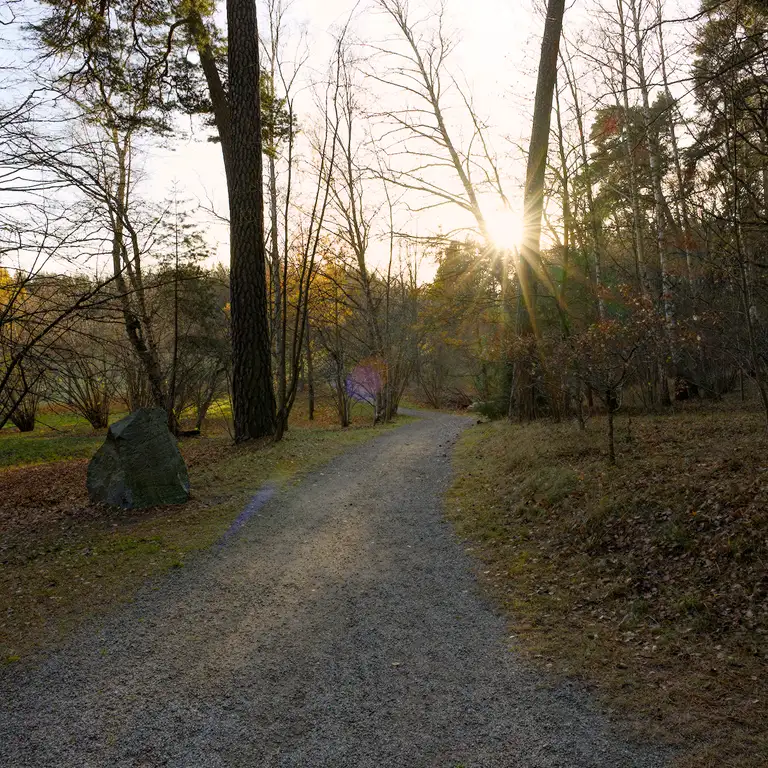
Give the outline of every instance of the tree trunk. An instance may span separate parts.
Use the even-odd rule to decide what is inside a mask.
[[[649,89],[645,71],[643,38],[644,34],[640,27],[640,12],[636,0],[630,0],[630,6],[637,59],[636,64],[638,83],[642,101],[643,127],[647,146],[653,195],[653,211],[655,230],[655,239],[661,278],[661,305],[667,323],[673,323],[671,303],[671,285],[666,263],[666,234],[664,213],[665,203],[662,187],[660,153],[652,124]]]
[[[661,279],[661,290],[660,301],[665,323],[667,353],[675,368],[677,360],[676,347],[674,339],[674,311],[672,303],[673,287],[667,264],[665,214],[666,203],[662,189],[661,160],[658,142],[652,124],[649,91],[645,70],[643,41],[644,35],[640,28],[640,11],[636,0],[630,0],[637,58],[637,66],[638,82],[642,100],[643,124],[649,157],[649,164],[653,191],[655,235],[657,254]],[[664,354],[658,364],[662,404],[666,406],[671,404],[667,375],[667,366],[664,359],[668,355]]]
[[[308,420],[314,420],[315,400],[314,373],[310,333],[310,324],[307,325],[306,346],[307,374],[308,410]]]
[[[231,116],[229,100],[216,64],[215,56],[212,46],[210,35],[198,9],[193,8],[188,17],[190,33],[195,45],[201,64],[211,102],[215,122],[221,146],[225,173],[228,187],[232,176],[233,162]]]
[[[607,394],[607,405],[608,409],[607,422],[608,459],[611,466],[616,465],[615,440],[614,431],[614,416],[616,409],[616,401],[615,396],[610,390]]]
[[[518,332],[522,335],[535,337],[538,333],[535,302],[534,269],[541,266],[540,247],[541,225],[543,210],[545,172],[559,48],[565,4],[565,0],[548,0],[544,32],[542,39],[530,143],[527,164],[524,197],[524,225],[521,257],[518,261],[518,271],[522,300],[518,305]],[[518,366],[517,385],[517,408],[519,418],[529,419],[535,416],[535,394],[530,375],[531,361],[525,360]]]
[[[230,221],[231,324],[233,359],[232,387],[235,440],[241,441],[273,435],[275,426],[275,400],[272,381],[264,238],[260,101],[259,84],[259,44],[255,0],[227,0],[228,48],[230,99],[231,155],[237,159],[228,178]]]
[[[628,158],[630,181],[630,201],[632,210],[633,234],[635,249],[636,270],[642,293],[648,300],[652,298],[652,291],[646,263],[643,231],[643,217],[641,213],[638,194],[637,164],[635,154],[635,149],[632,145],[629,130],[630,109],[629,96],[628,71],[629,65],[627,49],[626,28],[626,23],[624,15],[624,0],[617,0],[617,5],[619,16],[621,56],[621,89],[624,114],[623,119],[624,147]]]
[[[687,199],[685,193],[685,186],[680,151],[676,133],[674,110],[670,116],[670,141],[678,192],[678,221],[682,220],[683,236],[683,247],[686,260],[687,276],[692,302],[692,307],[694,314],[696,310],[696,296],[694,272],[692,263],[690,218]],[[663,34],[663,17],[661,0],[657,0],[657,29],[662,80],[665,94],[669,104],[673,103],[673,99],[669,85]]]
[[[766,422],[768,429],[768,385],[765,380],[762,360],[758,350],[754,324],[756,312],[751,281],[748,273],[747,256],[744,251],[742,233],[742,219],[740,199],[738,149],[738,140],[739,136],[736,121],[736,109],[733,105],[733,136],[730,141],[726,138],[727,143],[726,147],[732,164],[731,170],[733,189],[733,207],[735,226],[734,230],[735,238],[737,267],[739,271],[741,297],[747,332],[749,352],[749,361],[758,390]],[[731,147],[733,154],[730,158]]]
[[[274,153],[270,152],[268,157],[269,173],[270,201],[270,285],[272,300],[271,325],[273,353],[276,360],[280,360],[280,352],[285,349],[282,344],[281,265],[278,230],[277,183],[276,165]],[[278,408],[282,405],[278,402]]]
[[[525,326],[536,333],[535,310],[533,303],[533,288],[534,268],[540,265],[540,242],[544,195],[544,185],[549,136],[560,39],[565,5],[565,0],[548,0],[544,33],[541,46],[530,143],[528,155],[524,196],[524,227],[522,249],[522,261],[520,265],[520,282],[524,300],[522,307]]]
[[[561,309],[559,313],[561,321],[563,336],[568,337],[570,330],[568,316],[564,309],[566,305],[566,293],[569,274],[571,237],[572,229],[572,213],[570,177],[565,145],[559,94],[556,82],[555,87],[555,108],[562,193],[562,275],[559,293],[556,298]]]
[[[645,251],[643,224],[644,217],[640,207],[637,165],[634,147],[631,142],[630,127],[630,109],[628,75],[629,61],[627,47],[627,25],[624,10],[624,0],[617,0],[620,31],[621,62],[621,86],[624,115],[623,123],[624,143],[629,165],[630,177],[630,199],[632,212],[636,265],[636,269],[641,290],[646,300],[655,304]],[[651,362],[654,372],[651,398],[654,403],[660,400],[667,405],[670,401],[668,384],[663,364],[657,357]],[[635,9],[635,0],[631,0],[631,9]],[[656,196],[654,196],[655,208],[658,201]],[[642,46],[639,52],[642,56]]]
[[[599,321],[605,320],[605,303],[602,287],[602,275],[600,245],[600,223],[595,204],[591,170],[583,115],[575,80],[568,66],[568,62],[564,62],[564,70],[570,89],[579,137],[579,146],[582,165],[590,229],[593,263],[591,273],[594,286],[597,316]]]
[[[168,409],[168,392],[144,300],[144,288],[137,252],[132,264],[125,242],[126,232],[128,225],[129,176],[128,172],[131,138],[127,135],[122,141],[114,128],[111,139],[117,162],[117,185],[112,196],[110,213],[112,229],[112,259],[115,282],[118,292],[126,335],[138,358],[149,383],[152,405],[165,409],[169,416],[169,428],[175,432],[175,421],[172,414]],[[126,280],[126,274],[131,283],[130,287]]]
[[[344,377],[343,372],[343,366],[340,360],[335,360],[336,368],[335,372],[336,382],[335,390],[337,409],[340,425],[343,429],[349,426],[349,414],[348,399],[346,394]]]

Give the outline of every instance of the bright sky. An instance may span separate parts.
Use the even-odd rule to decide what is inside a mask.
[[[469,86],[478,116],[489,125],[488,134],[501,160],[500,168],[513,208],[520,209],[524,164],[522,147],[527,145],[543,21],[543,15],[533,9],[539,0],[445,0],[447,28],[459,43],[447,63],[448,72]],[[184,196],[226,215],[226,191],[219,145],[205,141],[211,131],[193,130],[188,122],[181,122],[188,135],[165,147],[154,146],[142,162],[145,173],[144,194],[157,201],[167,199],[175,180]],[[374,0],[293,0],[287,17],[298,41],[298,29],[306,28],[309,55],[305,76],[310,79],[327,70],[335,31],[354,12],[353,33],[358,40],[375,44],[397,34],[393,21],[373,10]],[[401,213],[398,228],[422,236],[472,225],[472,221],[456,208],[443,208],[419,215]],[[565,33],[573,51],[582,32],[588,35],[597,27],[593,0],[574,0],[565,17]],[[207,214],[200,214],[216,252],[215,261],[229,261],[227,225]],[[449,110],[450,130],[461,139],[471,134],[471,127],[459,111]],[[308,89],[297,101],[299,123],[306,126],[312,119],[312,101]],[[410,15],[415,18],[427,18],[438,0],[410,0]],[[681,6],[691,9],[698,0],[667,0],[667,18],[683,15]],[[0,78],[3,63],[26,52],[0,46]],[[372,244],[372,262],[384,263],[384,246]],[[498,207],[496,199],[486,200],[490,217]],[[429,267],[420,276],[429,279]]]
[[[471,4],[458,0],[447,0],[448,24],[460,42],[448,63],[450,72],[469,83],[481,116],[491,123],[496,152],[511,155],[505,166],[511,195],[517,194],[523,169],[520,152],[503,137],[508,137],[516,143],[528,135],[530,107],[533,96],[539,39],[543,22],[532,10],[530,1],[476,0]],[[223,213],[226,209],[226,192],[219,146],[205,141],[204,136],[199,132],[167,150],[155,149],[146,165],[155,192],[169,189],[176,178],[187,195]],[[354,31],[361,40],[382,40],[395,31],[390,21],[354,0],[329,0],[323,3],[312,0],[295,0],[288,14],[295,28],[306,27],[310,47],[309,68],[320,71],[327,67],[333,44],[333,31],[346,21],[350,13],[355,12]],[[438,214],[424,214],[415,222],[412,217],[404,224],[422,236],[435,232],[442,226],[446,230],[455,226],[457,210],[444,210]],[[229,260],[226,225],[210,220],[211,243],[218,241],[217,259]],[[431,6],[424,2],[412,2],[412,12],[420,17]],[[372,246],[373,261],[384,259],[383,249]],[[307,112],[311,107],[308,98],[304,103]],[[466,130],[466,126],[457,125],[457,131]]]

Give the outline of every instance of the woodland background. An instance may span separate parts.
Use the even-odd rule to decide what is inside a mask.
[[[216,541],[263,481],[290,478],[374,433],[407,404],[466,411],[482,418],[460,441],[447,506],[458,530],[487,564],[484,582],[507,610],[520,649],[548,668],[598,685],[607,703],[681,746],[680,764],[692,766],[762,766],[768,763],[768,607],[766,482],[768,395],[768,7],[759,0],[715,0],[673,7],[660,0],[589,0],[521,16],[543,39],[538,82],[551,85],[552,107],[528,96],[529,71],[489,71],[520,98],[488,110],[455,62],[462,42],[447,5],[381,0],[354,7],[329,33],[332,46],[314,45],[281,0],[259,2],[260,42],[227,30],[222,10],[209,0],[106,0],[99,2],[8,0],[0,14],[4,37],[0,104],[0,574],[3,617],[2,656],[8,664],[59,638],[72,623],[129,595],[146,579]],[[123,517],[90,504],[84,492],[85,465],[113,420],[144,404],[164,407],[190,467],[194,499],[187,505]],[[219,144],[232,214],[176,185],[159,191],[152,151],[190,137]],[[232,268],[217,263],[219,233],[231,227]],[[519,144],[519,122],[533,113],[532,142]],[[263,236],[245,209],[264,217]]]

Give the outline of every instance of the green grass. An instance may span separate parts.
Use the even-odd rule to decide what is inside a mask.
[[[0,438],[0,468],[52,462],[80,458],[90,458],[104,441],[104,436],[57,436],[45,437],[29,436],[21,434]]]
[[[105,430],[95,431],[85,419],[68,411],[41,409],[34,431],[25,433],[21,433],[9,423],[0,432],[0,469],[16,466],[39,464],[67,460],[91,457],[104,440]],[[116,421],[125,415],[124,410],[111,414],[110,423]]]
[[[43,407],[38,410],[35,429],[32,433],[19,433],[13,425],[9,423],[0,431],[0,440],[14,435],[21,437],[34,436],[46,436],[64,433],[68,436],[80,436],[93,434],[94,430],[85,418],[71,411],[58,407]],[[126,415],[127,411],[120,409],[111,412],[109,422],[113,423]]]
[[[0,469],[91,457],[104,441],[106,430],[95,431],[84,418],[72,412],[58,408],[40,408],[35,428],[32,432],[21,433],[10,423],[0,430]],[[329,398],[318,397],[315,421],[310,423],[306,417],[307,406],[304,401],[297,402],[291,417],[291,424],[306,428],[323,429],[334,429],[336,418]],[[226,438],[230,435],[231,406],[228,399],[224,398],[214,402],[210,407],[204,427],[204,433]],[[370,426],[372,415],[371,405],[363,403],[353,403],[350,411],[353,427]],[[121,409],[110,414],[110,424],[122,418],[127,412]]]

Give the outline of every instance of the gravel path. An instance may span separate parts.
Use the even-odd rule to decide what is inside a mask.
[[[226,543],[147,588],[134,603],[119,610],[102,629],[82,632],[71,644],[34,667],[13,666],[0,670],[0,766],[7,768],[173,767],[326,768],[503,768],[661,768],[667,753],[628,743],[578,688],[553,684],[509,652],[504,622],[478,594],[470,560],[441,517],[440,495],[449,482],[449,448],[468,420],[443,415],[426,417],[354,449],[271,498]]]

